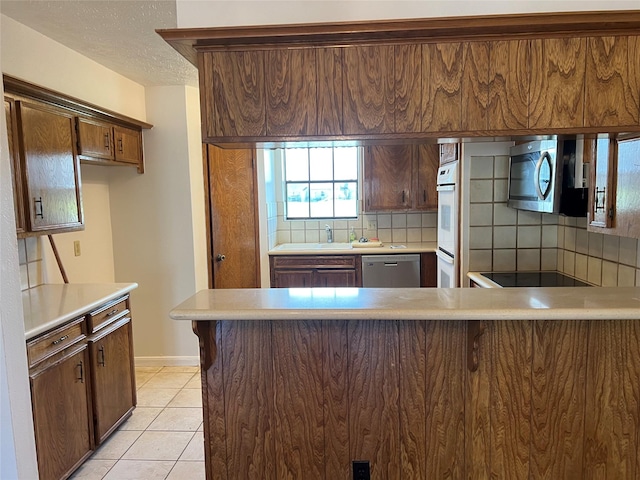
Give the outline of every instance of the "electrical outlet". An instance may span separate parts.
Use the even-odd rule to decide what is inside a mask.
[[[80,242],[81,241],[77,240],[73,242],[74,251],[74,255],[76,256],[80,256],[81,255],[81,251]]]
[[[370,461],[352,461],[353,480],[370,480]]]
[[[375,231],[377,228],[377,222],[374,220],[369,220],[367,226],[367,230],[371,231]]]

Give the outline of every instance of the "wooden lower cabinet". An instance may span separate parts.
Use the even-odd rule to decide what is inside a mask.
[[[362,287],[361,272],[361,255],[298,255],[296,256],[274,256],[270,257],[271,288],[292,288],[299,287],[303,288],[316,287]]]
[[[100,444],[133,410],[136,403],[136,392],[134,382],[133,363],[131,333],[131,319],[126,317],[89,338],[89,349],[91,360],[91,374],[95,422],[95,435],[96,443]]]
[[[472,479],[578,479],[603,478],[634,480],[640,478],[640,320],[486,321],[351,321],[347,320],[193,322],[200,340],[205,399],[205,461],[208,479],[265,478],[304,478],[351,479],[352,460],[370,461],[372,478],[389,479],[467,478]],[[469,369],[469,352],[475,334],[479,334],[476,370]]]
[[[94,446],[93,437],[90,388],[88,373],[89,360],[86,344],[82,344],[68,353],[64,353],[58,360],[30,373],[31,394],[38,465],[40,480],[54,480],[65,478],[91,454]]]

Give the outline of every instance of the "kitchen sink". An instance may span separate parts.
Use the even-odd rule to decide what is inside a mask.
[[[277,246],[273,250],[339,250],[352,249],[351,243],[286,243]]]

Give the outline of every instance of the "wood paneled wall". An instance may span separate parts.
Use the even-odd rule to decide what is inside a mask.
[[[500,478],[517,479],[615,478],[634,479],[640,478],[640,321],[489,321],[480,340],[479,369],[472,373],[466,366],[467,324],[461,321],[267,321],[193,322],[201,341],[205,415],[205,446],[208,479],[350,479],[352,460],[370,460],[372,479]]]

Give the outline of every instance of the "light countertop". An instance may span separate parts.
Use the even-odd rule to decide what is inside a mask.
[[[388,289],[366,288],[308,288],[272,289],[203,290],[170,311],[170,317],[176,320],[316,320],[340,319],[345,320],[478,320],[635,319],[640,319],[640,287],[595,287],[586,289],[578,287],[550,288],[478,289],[469,288],[441,289],[430,288]]]
[[[378,247],[362,246],[352,247],[351,243],[286,243],[278,245],[268,252],[269,255],[325,255],[348,254],[360,254],[364,255],[373,254],[400,254],[434,252],[437,250],[437,242],[408,243],[395,243],[391,242]]]
[[[118,298],[138,287],[137,283],[114,283],[110,284],[48,284],[29,289],[22,292],[22,297],[25,333],[26,341],[53,328],[88,312],[111,300]]]

